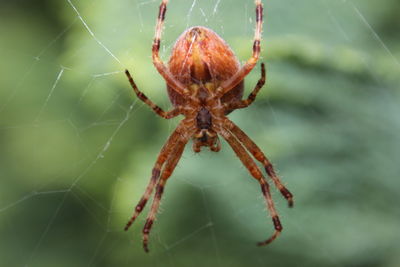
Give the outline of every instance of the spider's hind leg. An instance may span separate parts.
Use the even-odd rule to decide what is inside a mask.
[[[260,45],[261,41],[262,28],[263,18],[263,6],[261,0],[255,0],[256,8],[256,19],[255,17],[256,26],[254,35],[253,48],[253,52],[251,58],[247,60],[247,62],[242,66],[240,70],[227,80],[223,82],[217,90],[217,94],[220,98],[229,91],[233,89],[239,82],[243,80],[246,75],[253,69],[257,62],[260,56],[261,49]]]
[[[163,27],[166,13],[168,0],[162,0],[159,8],[159,12],[157,20],[155,35],[153,40],[152,51],[152,55],[153,63],[156,68],[166,81],[169,86],[177,93],[183,96],[187,96],[190,92],[183,84],[172,75],[161,59],[159,55],[160,46]]]

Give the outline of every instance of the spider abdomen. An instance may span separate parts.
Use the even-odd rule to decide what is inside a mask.
[[[205,84],[209,89],[214,90],[224,81],[228,79],[232,76],[239,70],[240,66],[239,62],[231,49],[222,38],[218,36],[215,32],[205,27],[197,26],[188,29],[178,38],[172,50],[169,62],[169,70],[173,76],[183,84],[188,86],[189,90],[191,84]],[[232,100],[238,100],[242,98],[243,92],[243,82],[241,82],[226,95],[222,98],[222,102],[228,102]],[[179,105],[183,103],[183,98],[168,86],[167,87],[170,99],[174,106]]]

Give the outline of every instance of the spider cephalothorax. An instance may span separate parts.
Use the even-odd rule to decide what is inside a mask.
[[[151,195],[155,186],[156,190],[152,205],[143,230],[143,243],[145,251],[148,251],[148,236],[156,215],[165,184],[175,168],[189,140],[193,138],[193,150],[199,153],[204,146],[215,152],[219,151],[221,147],[218,135],[225,139],[254,178],[258,180],[275,228],[274,234],[268,240],[258,243],[263,246],[273,241],[283,230],[271,196],[268,183],[254,160],[255,159],[262,163],[269,177],[287,200],[291,207],[293,203],[293,196],[284,186],[276,174],[270,162],[259,148],[240,128],[226,117],[232,110],[248,107],[255,99],[257,94],[265,82],[265,66],[261,63],[261,78],[247,99],[242,100],[243,92],[243,79],[255,66],[259,58],[262,27],[262,5],[261,0],[256,0],[256,26],[252,57],[241,67],[231,48],[218,35],[208,28],[197,26],[186,30],[178,39],[173,47],[168,67],[159,59],[159,52],[162,28],[168,0],[162,0],[159,10],[155,36],[152,47],[153,63],[166,82],[169,96],[174,108],[166,112],[149,100],[137,87],[128,71],[126,73],[133,88],[138,97],[148,105],[160,116],[167,119],[180,115],[184,117],[161,150],[152,172],[152,176],[144,194],[136,207],[133,216],[125,227],[126,231],[143,209]]]

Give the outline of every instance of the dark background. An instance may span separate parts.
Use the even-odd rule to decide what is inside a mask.
[[[369,1],[311,0],[264,1],[265,17],[261,60],[267,64],[267,82],[253,106],[233,113],[230,117],[264,150],[295,197],[295,207],[289,210],[278,192],[273,193],[284,228],[282,235],[270,246],[259,248],[254,244],[268,237],[272,231],[272,225],[266,211],[258,184],[248,173],[224,141],[222,152],[193,154],[189,144],[175,172],[168,183],[158,218],[150,238],[151,254],[144,254],[141,245],[141,231],[148,208],[127,233],[122,230],[148,181],[153,163],[162,145],[179,120],[166,121],[156,116],[134,96],[123,73],[124,68],[130,68],[140,89],[163,107],[170,108],[163,81],[151,64],[151,45],[159,1],[111,0],[95,1],[36,1],[0,1],[0,264],[4,266],[365,266],[398,266],[400,259],[399,161],[400,151],[399,83],[400,71],[400,5],[398,0]],[[192,25],[203,25],[213,29],[231,45],[242,63],[250,56],[255,17],[253,0],[170,0],[161,54],[166,61],[172,45],[181,32]],[[246,79],[246,93],[252,89],[260,75],[259,65]]]

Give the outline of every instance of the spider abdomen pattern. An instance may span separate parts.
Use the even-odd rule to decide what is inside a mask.
[[[259,183],[266,205],[271,216],[275,231],[268,239],[257,244],[261,246],[271,243],[280,234],[283,229],[271,195],[269,181],[273,183],[288,202],[289,206],[293,206],[293,196],[283,184],[275,172],[273,166],[258,146],[234,123],[226,117],[232,110],[245,108],[252,104],[266,80],[265,65],[261,63],[261,77],[252,91],[246,99],[242,99],[243,95],[244,79],[255,66],[260,56],[260,49],[263,15],[263,8],[261,0],[256,0],[256,27],[254,36],[252,56],[241,66],[235,55],[223,39],[210,29],[199,26],[189,28],[178,38],[172,50],[167,67],[159,57],[162,30],[166,12],[168,0],[162,0],[160,5],[152,51],[153,64],[166,82],[168,94],[173,106],[173,110],[165,111],[150,100],[138,88],[128,70],[126,74],[133,89],[137,96],[157,114],[165,119],[169,119],[180,115],[184,117],[170,136],[162,148],[154,165],[150,181],[131,218],[126,225],[125,230],[129,228],[139,215],[154,192],[154,198],[143,229],[143,249],[148,252],[149,235],[154,222],[166,182],[173,172],[184,151],[186,145],[191,139],[193,143],[192,148],[194,152],[199,153],[202,147],[208,148],[212,151],[217,152],[221,149],[220,136],[226,141],[249,172]],[[268,176],[268,180],[263,174],[256,161],[260,162]]]
[[[235,55],[227,43],[212,30],[201,26],[197,26],[188,29],[178,38],[172,50],[168,65],[169,70],[173,76],[182,83],[190,87],[191,84],[197,84],[201,83],[209,89],[213,91],[219,86],[222,81],[226,80],[233,75],[239,70],[240,66],[239,62]],[[239,101],[243,95],[243,80],[235,88],[222,98],[222,102],[228,102],[234,99]],[[181,96],[174,91],[170,86],[167,86],[171,101],[174,105],[178,105],[184,102]]]

